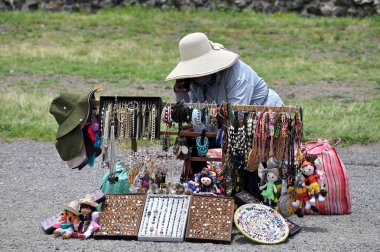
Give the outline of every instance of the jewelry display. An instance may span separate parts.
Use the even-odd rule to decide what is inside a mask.
[[[193,195],[192,197],[188,223],[186,231],[186,241],[196,242],[201,241],[219,243],[231,243],[231,236],[233,221],[234,203],[234,199],[230,197],[200,196],[198,195]]]
[[[137,239],[138,232],[144,207],[144,205],[146,194],[113,194],[111,195],[107,195],[102,207],[99,218],[100,229],[94,233],[94,239]]]
[[[186,224],[188,216],[191,195],[156,195],[148,194],[146,200],[145,206],[138,235],[138,240],[153,241],[171,241],[176,242],[183,241],[184,237]]]
[[[114,117],[115,125],[115,133],[119,143],[126,143],[130,139],[134,139],[138,140],[143,138],[153,140],[160,138],[160,127],[155,126],[160,124],[160,118],[162,106],[162,101],[160,97],[137,97],[119,96],[115,97],[111,96],[101,96],[100,101],[99,110],[102,111],[100,123],[100,136],[103,136],[103,132],[106,132],[110,124],[107,125],[106,115],[110,105],[113,109],[113,116],[107,120],[110,121]]]

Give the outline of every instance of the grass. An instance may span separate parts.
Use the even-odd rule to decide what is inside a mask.
[[[178,61],[178,40],[189,32],[200,31],[207,33],[211,39],[240,54],[242,59],[251,66],[269,83],[280,83],[285,88],[293,89],[300,85],[310,87],[324,81],[332,88],[340,86],[368,88],[368,96],[363,100],[320,97],[316,100],[305,99],[297,101],[305,109],[305,139],[320,137],[330,138],[340,135],[346,144],[379,142],[379,133],[380,83],[379,75],[380,63],[380,15],[363,19],[341,18],[337,19],[323,18],[308,19],[292,14],[263,15],[250,12],[165,11],[149,8],[129,7],[122,9],[107,9],[95,15],[78,13],[10,12],[0,12],[0,113],[0,138],[5,139],[23,138],[37,140],[54,140],[56,125],[48,110],[51,99],[61,91],[83,91],[100,84],[109,92],[127,92],[137,85],[145,84],[151,90],[163,86],[164,100],[173,99],[170,93],[172,84],[163,80]],[[294,101],[285,99],[289,103]]]

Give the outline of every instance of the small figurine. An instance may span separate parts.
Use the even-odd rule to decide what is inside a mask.
[[[321,191],[321,189],[319,185],[317,180],[321,178],[320,177],[319,175],[315,173],[315,168],[313,164],[310,162],[306,161],[302,163],[302,173],[305,177],[304,182],[305,186],[308,182],[309,184],[309,192],[311,197],[310,202],[310,203],[314,205],[315,203],[315,195],[316,193],[318,197],[318,201],[322,201],[321,202],[325,200],[324,196],[326,195],[326,191],[325,190]]]
[[[78,213],[79,205],[78,201],[73,201],[68,204],[65,204],[63,208],[64,210],[60,218],[57,223],[54,224],[53,227],[56,228],[53,233],[55,237],[63,236],[61,237],[64,239],[68,239],[72,236],[73,232],[78,230],[79,224],[78,216],[80,215],[79,211]]]
[[[272,168],[270,169],[266,169],[266,175],[264,176],[264,180],[266,183],[262,186],[259,187],[260,190],[263,190],[261,194],[264,198],[264,202],[268,202],[269,206],[275,199],[275,193],[277,193],[277,189],[275,183],[279,178],[279,172],[277,168]]]
[[[83,199],[80,200],[80,211],[81,215],[79,217],[81,220],[79,225],[78,232],[78,233],[74,235],[76,236],[82,240],[84,240],[92,236],[94,232],[98,230],[100,227],[98,223],[99,215],[99,213],[96,208],[99,205],[92,199],[94,198],[90,195],[86,195]]]

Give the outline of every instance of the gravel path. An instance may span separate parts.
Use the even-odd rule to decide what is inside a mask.
[[[81,171],[67,169],[66,165],[59,157],[53,143],[47,142],[32,142],[26,141],[6,142],[0,141],[0,186],[1,190],[0,199],[1,204],[0,223],[0,251],[152,251],[210,251],[242,251],[255,250],[276,251],[280,250],[353,251],[379,251],[380,245],[380,203],[377,188],[380,178],[380,144],[365,146],[353,146],[347,149],[337,149],[349,173],[353,194],[353,201],[352,214],[343,216],[306,216],[302,219],[295,217],[289,218],[302,227],[302,231],[285,243],[274,246],[255,245],[235,230],[233,234],[233,241],[231,245],[217,245],[209,243],[175,243],[108,240],[96,240],[92,239],[83,241],[75,239],[66,240],[56,239],[51,235],[45,235],[40,226],[41,221],[61,209],[62,204],[78,198],[96,189],[104,172],[99,167],[98,162],[93,169],[87,167]]]

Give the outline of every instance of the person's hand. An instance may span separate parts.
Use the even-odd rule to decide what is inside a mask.
[[[184,93],[189,91],[190,83],[191,82],[187,79],[177,79],[174,87],[174,92],[179,93]]]

